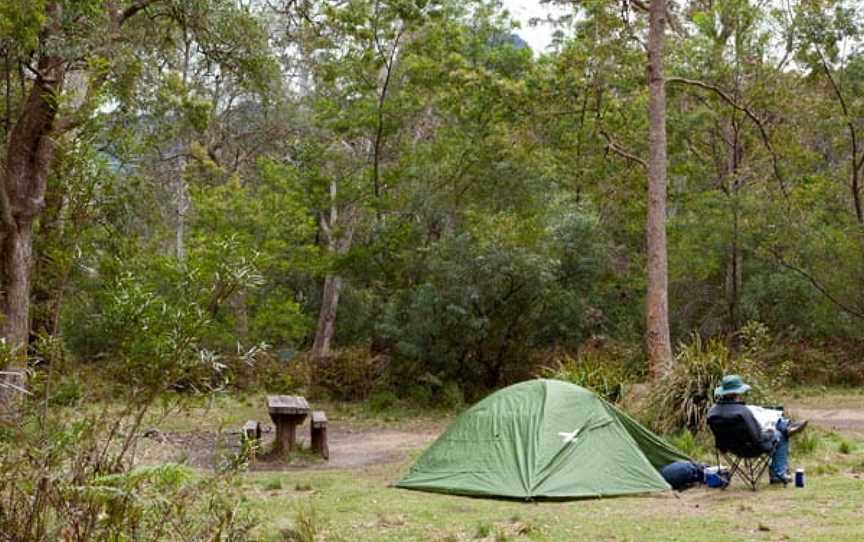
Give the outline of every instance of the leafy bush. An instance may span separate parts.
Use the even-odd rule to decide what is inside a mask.
[[[425,373],[413,379],[413,383],[407,387],[393,386],[402,390],[401,396],[411,403],[425,408],[442,409],[458,409],[465,404],[465,398],[462,389],[456,381],[444,381],[437,376],[430,373]],[[399,379],[391,374],[390,380]]]
[[[704,436],[704,433],[697,435],[688,430],[684,429],[679,432],[668,437],[670,443],[686,455],[692,458],[704,457],[706,454],[706,447],[704,442],[700,439],[700,435]]]
[[[379,413],[387,411],[397,404],[399,398],[392,391],[386,390],[379,391],[372,394],[368,402],[369,407],[372,412]]]
[[[54,406],[71,406],[77,403],[82,397],[83,393],[81,380],[75,375],[70,375],[62,378],[54,387],[50,392],[48,397],[49,403]]]
[[[4,504],[0,511],[0,529],[6,540],[35,542],[61,540],[91,541],[126,540],[156,541],[188,539],[245,540],[254,523],[238,506],[239,500],[232,472],[202,477],[180,465],[135,466],[131,456],[142,433],[141,423],[147,408],[137,404],[120,413],[75,417],[53,408],[46,414],[40,402],[33,401],[14,421],[6,419],[0,432],[0,498]]]
[[[8,345],[5,337],[0,337],[0,370],[4,369],[12,363],[16,354],[10,346]],[[0,324],[2,321],[3,315],[0,313]]]
[[[766,384],[769,380],[766,374],[752,357],[745,355],[735,358],[722,338],[712,338],[705,342],[699,335],[694,333],[689,344],[681,345],[671,370],[657,381],[651,390],[649,401],[652,406],[653,424],[659,431],[669,433],[686,428],[696,432],[704,429],[708,411],[714,402],[714,391],[726,374],[740,374],[751,387],[751,402],[772,403]]]
[[[385,379],[389,360],[385,355],[373,355],[367,347],[359,346],[336,351],[332,356],[321,358],[314,358],[310,355],[299,356],[288,368],[295,381],[303,383],[312,395],[324,393],[331,397],[342,400],[364,400],[369,398],[373,391],[380,388]]]
[[[478,222],[471,233],[441,238],[431,247],[422,265],[412,271],[417,278],[386,302],[376,330],[382,341],[389,345],[397,365],[395,382],[411,382],[420,375],[430,373],[445,381],[459,381],[470,400],[502,385],[530,376],[532,368],[527,362],[535,349],[553,344],[575,345],[604,323],[602,314],[595,316],[588,304],[602,263],[595,246],[594,224],[588,216],[558,217],[560,223],[547,225],[501,213],[490,218],[471,217]]]
[[[106,283],[100,298],[100,309],[91,323],[109,339],[99,345],[112,362],[108,369],[117,373],[116,384],[125,401],[122,410],[106,409],[100,414],[85,414],[55,407],[58,402],[71,403],[81,396],[81,380],[75,376],[61,377],[53,392],[49,378],[42,379],[41,396],[22,402],[18,416],[0,418],[0,523],[0,534],[14,542],[132,540],[151,541],[176,540],[246,540],[254,522],[241,510],[233,476],[246,463],[242,455],[225,459],[214,476],[200,476],[177,464],[152,467],[135,465],[134,454],[143,433],[142,422],[156,402],[183,400],[187,396],[165,392],[180,387],[200,391],[217,389],[223,385],[225,368],[220,357],[201,348],[201,337],[212,332],[211,312],[202,308],[197,298],[158,290],[146,278],[123,271]],[[177,274],[181,286],[195,280],[194,269]]]
[[[542,368],[541,373],[542,377],[568,381],[591,390],[610,402],[617,402],[623,398],[627,385],[637,380],[637,375],[629,368],[617,360],[613,360],[600,356],[590,354],[582,355],[574,358],[565,353],[559,356],[555,366]]]
[[[458,409],[465,404],[464,395],[461,388],[457,382],[451,381],[444,384],[441,390],[440,400],[438,404],[439,407],[447,409]]]

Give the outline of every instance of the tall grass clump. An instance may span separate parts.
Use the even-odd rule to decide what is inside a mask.
[[[559,356],[552,366],[543,367],[540,371],[540,376],[570,382],[591,390],[610,402],[618,402],[624,397],[628,385],[638,380],[638,376],[634,370],[622,361],[591,352],[592,353],[581,353],[577,357],[573,357],[566,353]]]
[[[794,444],[791,448],[792,455],[799,457],[808,456],[814,454],[819,447],[822,439],[818,432],[813,430],[807,430],[798,435],[796,435]]]
[[[748,345],[746,334],[744,338],[745,347],[739,356],[733,356],[724,338],[711,338],[706,341],[694,332],[689,343],[681,344],[670,371],[661,378],[652,388],[649,399],[653,425],[658,431],[670,433],[686,429],[696,433],[705,429],[708,411],[714,402],[714,389],[719,386],[724,375],[739,374],[752,388],[747,401],[753,403],[774,404],[768,389],[776,382],[770,380],[756,359],[758,352]],[[763,329],[760,325],[756,330],[761,336]]]
[[[313,504],[298,503],[294,510],[293,527],[281,530],[282,537],[285,542],[315,542],[319,537],[322,531],[321,522],[317,509]]]

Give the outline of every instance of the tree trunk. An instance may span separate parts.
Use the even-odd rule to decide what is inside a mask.
[[[740,327],[740,298],[742,282],[742,255],[738,239],[738,211],[736,206],[733,212],[733,229],[727,255],[725,285],[728,314],[728,332],[732,338],[733,351],[737,348],[737,340],[735,335]]]
[[[668,312],[668,283],[666,229],[666,198],[667,166],[666,143],[666,102],[663,59],[666,19],[666,0],[652,0],[650,4],[648,47],[649,117],[649,136],[650,154],[648,164],[648,204],[647,223],[648,283],[646,301],[646,346],[650,373],[654,379],[667,371],[672,359]]]
[[[20,362],[17,367],[22,366],[26,356],[26,347],[29,336],[30,276],[32,266],[32,223],[26,221],[17,224],[13,230],[6,230],[2,245],[2,282],[3,296],[1,309],[4,316],[2,330],[8,345],[18,352],[17,358]]]
[[[175,256],[178,261],[182,262],[186,262],[185,229],[186,231],[186,215],[189,208],[189,201],[186,183],[183,177],[183,171],[185,167],[185,159],[180,158],[180,172],[175,180],[176,213],[175,232]]]
[[[338,304],[343,282],[341,277],[334,275],[327,275],[325,278],[322,299],[322,303],[312,351],[313,357],[317,358],[326,357],[331,355],[331,345],[333,337],[335,333],[335,323]]]
[[[29,335],[30,281],[32,266],[33,221],[43,210],[48,176],[54,153],[54,147],[51,137],[57,112],[56,106],[65,73],[61,58],[43,55],[38,62],[39,74],[34,81],[20,115],[8,138],[5,168],[2,174],[0,188],[0,254],[0,311],[3,317],[0,329],[9,346],[19,351],[17,366],[24,366],[26,359],[26,347]]]
[[[355,225],[358,215],[358,210],[352,204],[343,209],[341,214],[337,202],[337,193],[338,187],[336,181],[331,181],[329,186],[330,206],[329,212],[320,216],[319,225],[326,239],[328,252],[337,255],[345,255],[350,249],[352,244]],[[322,296],[322,302],[312,352],[314,358],[327,357],[331,355],[331,345],[335,330],[336,314],[340,295],[343,284],[342,278],[336,275],[328,274],[325,278]],[[338,233],[335,229],[339,224],[344,231]]]
[[[738,176],[743,160],[744,151],[739,134],[739,128],[734,119],[725,126],[726,134],[723,139],[732,143],[726,147],[728,152],[725,170],[721,172],[725,179],[725,192],[731,201],[732,209],[731,225],[732,229],[729,242],[726,266],[725,289],[728,313],[727,332],[730,338],[730,346],[733,352],[737,352],[739,345],[739,339],[737,332],[741,324],[740,317],[740,299],[743,281],[743,256],[740,240],[740,219],[739,194],[741,187],[741,181]]]

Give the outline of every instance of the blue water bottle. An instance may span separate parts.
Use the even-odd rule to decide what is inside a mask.
[[[797,469],[795,473],[795,488],[803,488],[805,484],[805,476],[804,469]]]

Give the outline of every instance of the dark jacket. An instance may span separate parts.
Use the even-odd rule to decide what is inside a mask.
[[[708,416],[708,424],[717,436],[716,426],[726,423],[738,422],[741,426],[741,430],[746,434],[741,435],[742,441],[748,441],[766,451],[770,450],[773,444],[773,435],[771,431],[763,431],[760,425],[743,401],[728,401],[720,399],[710,410]]]

